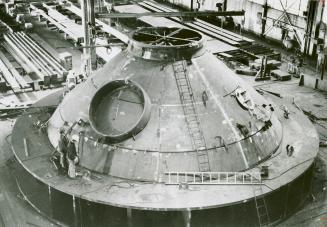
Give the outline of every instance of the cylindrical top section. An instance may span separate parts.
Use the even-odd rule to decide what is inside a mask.
[[[146,59],[153,60],[174,60],[189,59],[201,55],[203,52],[203,36],[198,32],[193,30],[182,28],[174,27],[170,28],[164,27],[151,27],[147,28],[141,28],[131,33],[130,37],[130,41],[128,49],[133,55]]]

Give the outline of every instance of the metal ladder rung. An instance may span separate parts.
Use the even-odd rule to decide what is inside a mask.
[[[189,127],[192,128],[190,127],[194,128],[192,126],[197,127],[199,123],[197,119],[195,118],[197,117],[189,116],[190,117],[186,118],[187,123],[191,125],[193,125]]]
[[[193,114],[189,114],[185,117],[193,117],[193,115],[196,119],[196,114],[195,113]]]
[[[192,104],[192,100],[191,99],[187,100],[186,100],[182,98],[180,99],[183,99],[184,102],[182,103],[184,103],[183,106],[183,108],[184,112],[186,108],[185,107],[191,104]],[[195,113],[195,111],[193,107],[192,111]]]
[[[198,125],[198,121],[195,119],[191,118],[193,116],[189,116],[191,117],[187,119],[186,118],[187,123],[191,125],[189,129],[191,130],[192,129],[197,127]]]
[[[186,84],[180,84],[181,87],[187,87],[189,90],[189,86],[186,82]]]
[[[197,133],[191,133],[192,135],[196,137],[199,137],[203,134]],[[201,142],[202,144],[203,140],[199,138],[194,142],[198,143],[196,142],[200,143]]]
[[[199,153],[198,157],[206,156],[206,154],[202,154],[200,155]]]
[[[210,163],[208,162],[201,162],[199,163],[202,168],[201,164],[202,165],[205,165]]]
[[[194,111],[190,110],[185,110],[185,117],[187,118],[185,118],[187,121],[187,123],[197,123],[196,114],[195,115]]]
[[[188,120],[188,122],[186,123],[190,124],[190,130],[197,127],[198,125],[198,121],[196,120]]]
[[[199,122],[195,119],[186,119],[187,123],[190,124],[190,129],[196,128],[198,126]]]
[[[193,104],[193,101],[192,96],[188,91],[184,91],[182,92],[181,90],[180,95],[181,99],[184,101],[190,101],[192,102],[187,104]]]
[[[195,111],[194,110],[194,109],[189,108],[185,108],[184,111],[189,113],[190,114],[196,115]],[[187,114],[186,116],[188,116]]]
[[[260,207],[265,205],[263,201],[260,203],[258,200],[263,200],[261,199],[257,199],[257,202],[258,206]]]
[[[185,77],[184,72],[177,72],[176,75],[176,80],[181,81],[185,81],[187,84],[187,79]]]
[[[196,141],[195,144],[199,145],[197,148],[197,150],[203,150],[204,149],[204,145],[202,139],[201,141],[200,139]]]
[[[185,110],[186,109],[190,110],[195,111],[194,107],[188,104],[184,104],[183,106]]]
[[[268,212],[264,197],[262,197],[258,198],[257,196],[262,194],[263,192],[261,186],[259,187],[261,188],[254,188],[254,196],[257,213],[258,219],[260,226],[263,226],[269,223],[270,223]]]
[[[183,83],[182,85],[179,86],[181,86],[180,89],[182,91],[184,91],[189,92],[189,88],[187,84],[184,85]]]
[[[200,138],[198,138],[194,140],[196,141],[194,142],[202,142],[204,141]],[[199,148],[196,149],[199,150]]]
[[[204,154],[198,155],[200,154],[196,155],[199,156],[197,157],[202,159],[203,158],[207,159],[207,155],[202,155]]]
[[[209,161],[207,157],[208,156],[198,156],[198,158],[201,164],[202,163],[208,163]]]
[[[183,90],[180,91],[181,96],[184,96],[186,94],[190,97],[192,97],[192,93],[188,90],[190,89],[186,90],[181,91]]]
[[[198,134],[202,135],[202,133],[196,128],[191,128],[190,130],[193,135],[197,135]]]
[[[199,161],[199,164],[202,165],[201,167],[204,167],[202,166],[210,163],[208,162],[210,161],[206,161],[202,160],[204,161]]]
[[[195,142],[196,143],[200,144],[200,143],[204,142],[200,139],[196,139]],[[200,148],[196,149],[199,150],[199,149]]]
[[[180,93],[183,94],[190,94],[190,93],[189,89],[185,86],[184,86],[180,88]]]
[[[184,91],[180,93],[180,97],[184,100],[182,101],[191,101],[193,103],[192,95],[188,92],[184,92]]]
[[[190,97],[192,96],[186,96],[183,94],[180,95],[180,96],[183,101],[184,104],[192,104],[193,102],[192,98]]]
[[[195,111],[194,108],[189,106],[190,107],[184,106],[184,110],[187,111],[192,111],[195,115]]]
[[[263,206],[258,206],[260,207],[256,207],[259,209],[266,208]]]

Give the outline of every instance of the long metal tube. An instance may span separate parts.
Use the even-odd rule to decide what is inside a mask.
[[[34,56],[37,61],[38,61],[39,65],[41,65],[49,75],[53,75],[53,68],[49,67],[49,66],[45,60],[45,59],[42,58],[37,51],[33,49],[28,41],[23,37],[20,34],[16,33],[15,37],[20,41],[29,52],[30,53]]]
[[[210,16],[243,16],[245,12],[243,11],[223,11],[219,12],[211,11],[210,12],[202,11],[191,12],[187,11],[184,12],[178,11],[174,12],[155,12],[135,13],[118,13],[102,14],[98,14],[97,17],[100,18],[137,18],[146,16],[159,17],[181,17]]]
[[[24,45],[21,44],[19,40],[17,40],[17,38],[13,35],[11,35],[9,36],[14,44],[13,43],[12,47],[15,46],[19,47],[17,53],[21,55],[19,56],[25,55],[36,68],[36,69],[44,74],[41,75],[43,75],[42,79],[43,78],[45,73],[46,75],[47,73],[47,72],[38,62],[32,54],[26,49]],[[41,68],[41,71],[40,70]]]
[[[94,33],[95,26],[94,5],[94,1],[90,0],[83,0],[82,3],[82,21],[84,33],[84,46],[94,46]],[[85,69],[84,73],[88,76],[90,75],[92,71],[96,69],[96,59],[95,48],[85,48],[83,49],[83,53],[85,60]]]
[[[48,75],[49,76],[53,75],[53,74],[44,61],[32,48],[30,48],[29,44],[24,39],[17,35],[13,35],[14,38],[18,40],[16,41],[21,44],[21,48],[24,48],[29,55],[29,56],[33,57],[33,58],[40,68],[42,68]]]
[[[56,60],[55,58],[48,53],[42,48],[31,38],[27,35],[24,36],[24,37],[29,40],[31,44],[32,44],[34,48],[38,50],[44,57],[56,70],[62,74],[66,71]]]
[[[30,68],[43,80],[45,75],[44,74],[43,72],[39,71],[39,70],[35,64],[33,62],[31,58],[27,56],[23,53],[22,49],[18,48],[19,47],[19,43],[18,45],[15,40],[12,40],[12,36],[11,38],[10,34],[6,34],[8,35],[4,35],[4,37],[6,41],[15,52],[26,62],[27,62]]]

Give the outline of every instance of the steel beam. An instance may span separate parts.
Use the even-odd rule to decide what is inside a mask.
[[[124,43],[110,43],[112,44],[101,45],[85,46],[80,46],[72,47],[72,49],[78,49],[91,48],[106,47],[111,48],[109,47],[123,46],[127,44]]]
[[[185,11],[181,12],[154,12],[134,13],[118,13],[98,14],[95,16],[98,18],[138,18],[146,16],[159,17],[188,17],[207,16],[243,16],[245,12],[243,11],[226,11],[218,12],[210,11],[208,12],[204,11],[194,12],[188,11]]]
[[[82,3],[82,22],[84,33],[84,46],[90,46],[90,48],[84,48],[83,50],[84,64],[84,68],[83,72],[86,77],[90,75],[92,71],[96,70],[97,67],[96,62],[97,62],[96,57],[95,50],[93,47],[95,44],[94,34],[95,30],[94,31],[95,26],[94,5],[94,1],[90,0],[83,0]]]
[[[299,35],[298,34],[297,28],[296,30],[293,25],[293,24],[289,15],[286,8],[282,2],[283,1],[279,0],[280,3],[282,7],[289,24],[292,26],[292,30],[293,30],[298,43],[299,43],[299,44],[302,50],[302,42]]]

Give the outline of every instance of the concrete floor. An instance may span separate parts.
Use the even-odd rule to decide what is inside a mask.
[[[312,196],[301,209],[278,226],[298,226],[323,227],[327,226],[327,200],[326,195],[327,183],[327,147],[320,147],[316,163],[315,176],[312,188]],[[283,98],[294,99],[295,103],[303,110],[308,111],[320,118],[327,118],[327,92],[323,91],[315,90],[311,88],[303,87],[298,86],[300,80],[293,77],[291,81],[284,82],[269,80],[271,81],[259,82],[254,82],[253,77],[245,76],[240,76],[246,80],[256,88],[275,92],[281,94]],[[280,46],[277,46],[271,43],[265,43],[259,39],[257,41],[270,47],[282,53],[282,64],[281,69],[286,70],[287,66],[287,62],[286,60],[292,53],[287,51]],[[315,61],[309,57],[305,60],[305,64],[302,70],[307,75],[315,77],[316,73]],[[319,135],[321,141],[327,141],[327,121],[321,121],[314,123]]]
[[[327,226],[327,200],[326,196],[327,176],[327,147],[320,147],[316,163],[315,174],[312,189],[312,197],[308,199],[306,204],[294,215],[279,225],[280,226],[307,226],[318,227]],[[310,88],[302,87],[297,86],[298,80],[291,79],[293,81],[285,82],[279,82],[275,83],[268,81],[261,85],[255,84],[253,85],[269,91],[280,93],[282,97],[294,99],[297,105],[301,107],[303,110],[310,111],[316,116],[322,118],[327,118],[327,92],[317,91]],[[319,121],[314,124],[319,134],[321,141],[326,141],[327,137],[327,121]],[[308,67],[307,70],[311,70]]]
[[[14,120],[0,121],[0,185],[0,227],[21,227],[30,226],[38,227],[57,226],[32,208],[24,199],[17,188],[14,176],[12,175],[12,171],[14,159],[10,146],[6,140],[10,141],[10,136]],[[33,19],[34,28],[33,31],[36,35],[32,35],[41,45],[57,58],[59,57],[59,53],[68,52],[72,54],[73,60],[73,70],[77,73],[81,73],[81,51],[77,49],[73,49],[73,43],[63,39],[63,35],[58,33],[57,31],[52,31],[46,28],[45,24],[37,21],[35,17]],[[18,94],[13,94],[10,92],[0,94],[0,107],[3,102],[3,104],[33,102],[47,95],[56,91],[62,88],[57,88],[34,92],[29,92]]]
[[[15,227],[32,226],[36,227],[55,226],[55,225],[36,211],[29,206],[19,192],[16,186],[15,178],[12,174],[12,166],[14,161],[10,146],[6,140],[7,136],[10,135],[12,129],[13,121],[0,121],[0,145],[1,149],[0,156],[0,220],[0,226],[11,227]],[[10,141],[10,136],[8,137],[9,141]]]

